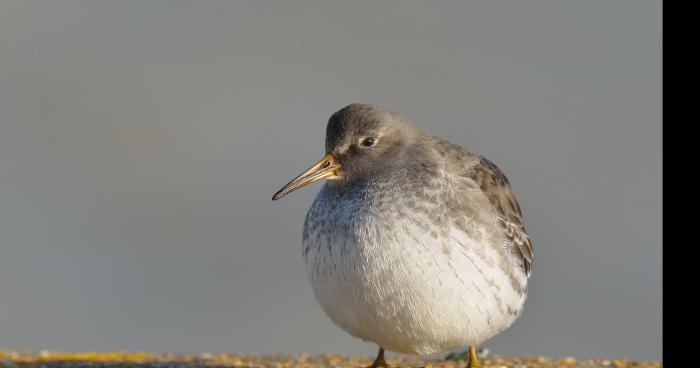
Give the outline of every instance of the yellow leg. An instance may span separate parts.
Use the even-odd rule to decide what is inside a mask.
[[[384,356],[384,349],[380,347],[376,358],[374,362],[368,367],[366,368],[387,368],[389,367],[386,362]]]
[[[474,346],[470,346],[469,349],[469,361],[467,367],[468,368],[480,368],[482,367],[477,358],[476,350]]]

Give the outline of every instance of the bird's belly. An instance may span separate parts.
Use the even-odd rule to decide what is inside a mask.
[[[305,258],[307,273],[317,300],[333,322],[355,337],[374,342],[380,346],[392,351],[429,355],[483,342],[510,325],[517,317],[524,301],[525,293],[513,286],[503,269],[499,254],[485,244],[459,234],[443,238],[421,231],[404,231],[385,226],[388,230],[375,232],[366,238],[329,233],[322,236],[310,236],[305,245]]]

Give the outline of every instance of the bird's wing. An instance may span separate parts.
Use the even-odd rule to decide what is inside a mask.
[[[534,253],[532,244],[525,230],[524,226],[522,213],[519,205],[512,191],[509,181],[500,169],[492,162],[482,156],[471,170],[471,177],[480,187],[483,192],[499,214],[499,223],[513,248],[513,253],[522,260],[522,265],[526,275],[530,275]]]

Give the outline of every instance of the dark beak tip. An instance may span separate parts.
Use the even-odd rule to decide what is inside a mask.
[[[276,201],[296,190],[307,185],[336,174],[338,166],[337,164],[334,169],[330,167],[333,162],[333,157],[327,154],[310,168],[297,176],[275,193],[272,197],[272,201]]]

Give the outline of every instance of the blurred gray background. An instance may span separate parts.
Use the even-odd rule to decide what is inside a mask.
[[[374,354],[374,346],[352,338],[333,325],[315,302],[305,275],[300,242],[304,216],[319,184],[274,203],[269,198],[283,184],[322,155],[325,124],[330,114],[350,102],[369,102],[389,107],[434,133],[489,157],[507,173],[523,208],[537,254],[523,318],[484,346],[498,353],[661,359],[661,1],[566,1],[407,2],[129,1],[3,1],[0,5],[0,349],[140,350],[190,352],[333,352]]]

